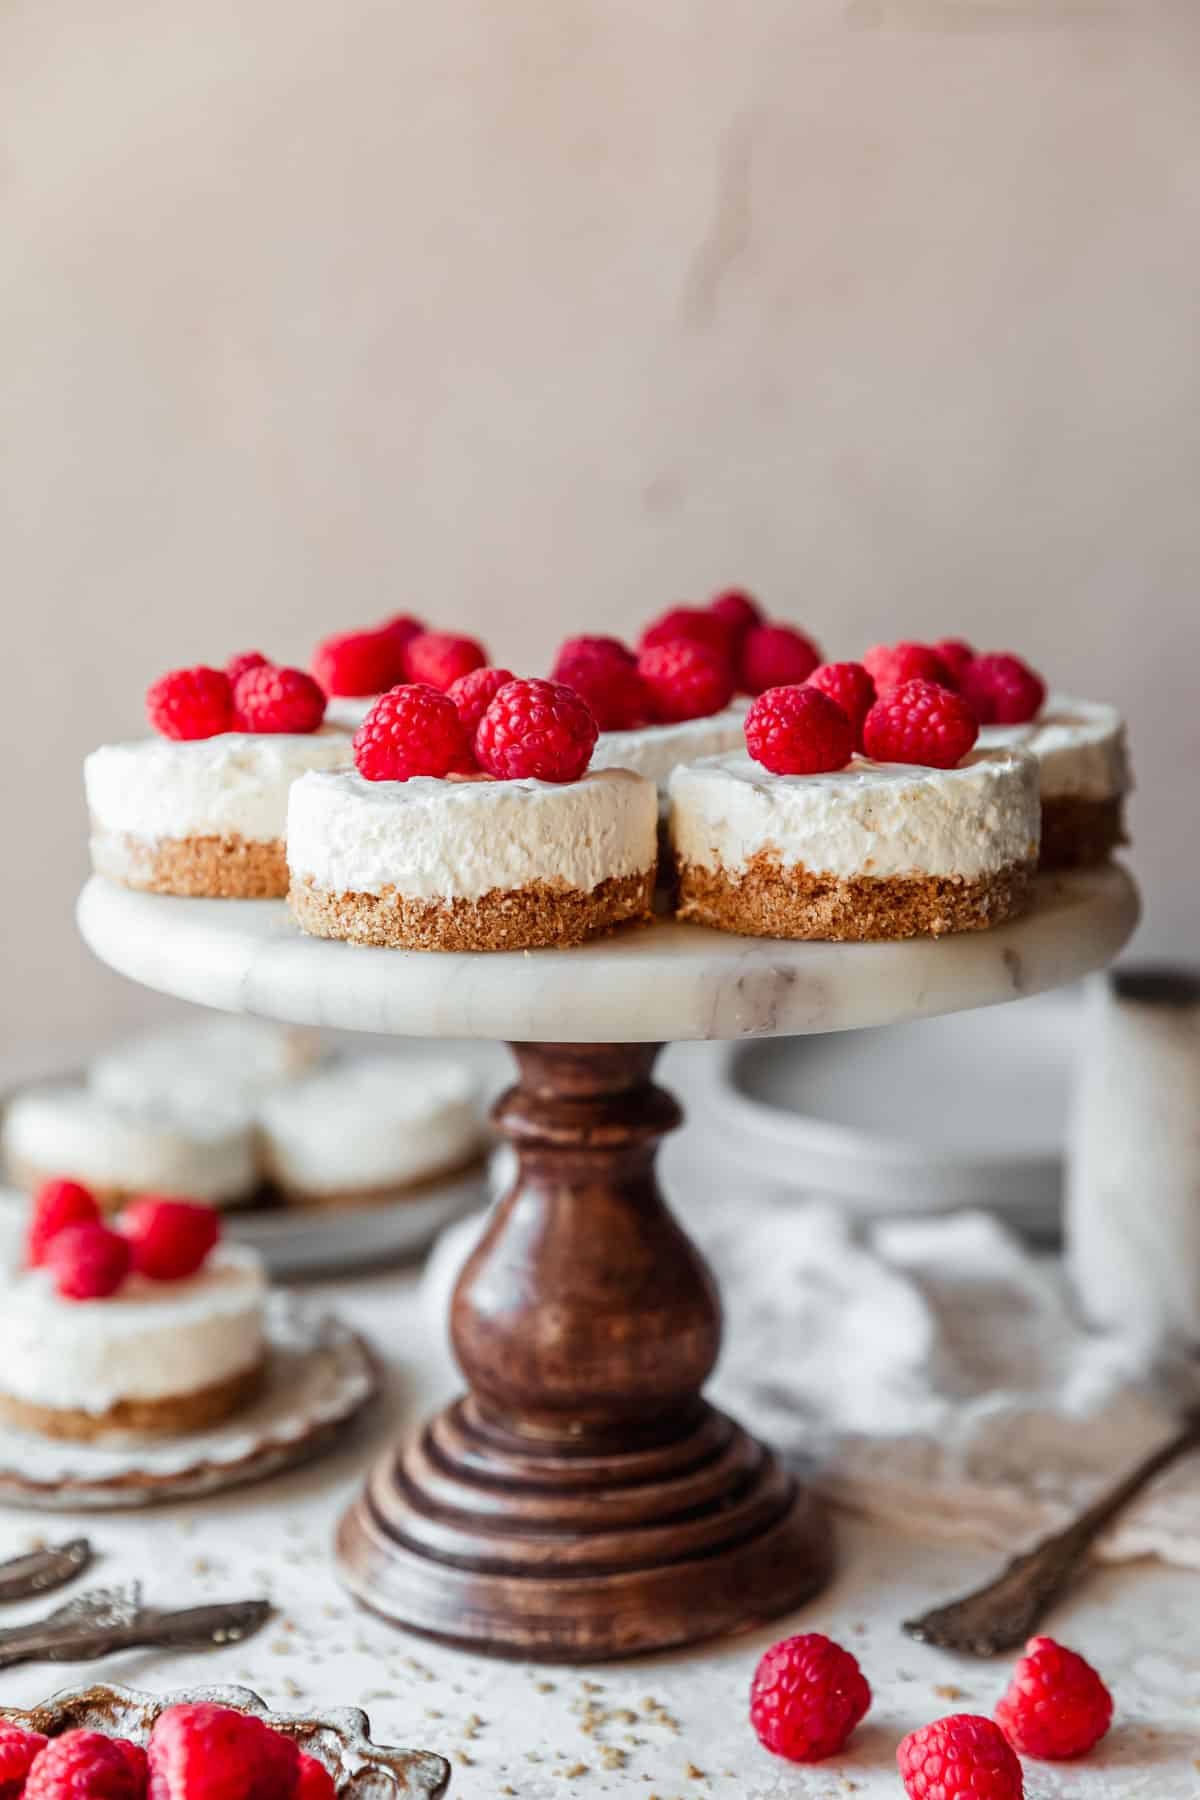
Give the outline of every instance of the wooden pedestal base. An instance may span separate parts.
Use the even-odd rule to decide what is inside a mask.
[[[660,1649],[751,1626],[789,1610],[824,1585],[832,1561],[825,1513],[762,1446],[699,1397],[720,1345],[719,1305],[706,1267],[663,1203],[652,1172],[657,1141],[680,1120],[676,1102],[649,1081],[657,1046],[515,1046],[523,1080],[498,1103],[496,1119],[519,1153],[519,1175],[459,1280],[451,1330],[471,1394],[436,1417],[412,1444],[383,1458],[339,1529],[338,1554],[344,1580],[359,1600],[402,1625],[490,1653],[557,1661],[591,1661]]]

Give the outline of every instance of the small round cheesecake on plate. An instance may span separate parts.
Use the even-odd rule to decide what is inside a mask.
[[[1016,725],[983,725],[977,744],[987,748],[1023,748],[1038,761],[1042,814],[1040,865],[1049,870],[1093,866],[1106,860],[1112,851],[1127,841],[1124,822],[1124,801],[1133,786],[1124,721],[1115,706],[1051,693],[1034,719]]]

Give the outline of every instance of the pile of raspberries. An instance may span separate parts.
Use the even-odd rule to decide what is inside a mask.
[[[60,1297],[75,1301],[105,1299],[116,1293],[131,1273],[162,1283],[184,1280],[198,1272],[220,1239],[220,1220],[213,1207],[185,1200],[148,1195],[135,1200],[121,1213],[115,1230],[106,1225],[92,1192],[77,1181],[54,1178],[42,1184],[35,1196],[26,1243],[26,1261],[30,1268],[47,1267]],[[0,1800],[10,1799],[0,1773]]]

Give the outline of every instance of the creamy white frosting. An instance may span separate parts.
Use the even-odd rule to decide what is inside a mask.
[[[626,771],[589,772],[577,782],[558,784],[530,780],[458,782],[422,777],[403,782],[370,782],[356,772],[306,775],[293,785],[287,823],[288,859],[292,876],[327,892],[378,894],[386,890],[425,900],[477,899],[494,890],[513,891],[540,882],[589,892],[606,880],[642,873],[656,865],[657,794],[653,783]]]
[[[111,1106],[137,1112],[165,1112],[169,1117],[185,1107],[192,1112],[226,1108],[240,1101],[245,1106],[261,1092],[310,1069],[322,1054],[317,1034],[252,1018],[214,1017],[183,1026],[147,1032],[99,1054],[88,1067],[88,1085]]]
[[[16,1245],[10,1245],[0,1282],[0,1389],[33,1405],[102,1414],[122,1400],[156,1400],[185,1395],[233,1377],[257,1364],[262,1354],[266,1284],[259,1256],[244,1246],[219,1245],[198,1275],[184,1281],[163,1283],[132,1275],[113,1297],[78,1303],[58,1296],[49,1269],[23,1270]]]
[[[381,695],[377,694],[368,696],[331,696],[326,702],[325,724],[354,734]]]
[[[601,732],[593,752],[591,767],[595,769],[623,768],[631,770],[655,782],[665,797],[670,774],[676,766],[743,746],[746,705],[736,703],[729,708],[709,717],[622,731]]]
[[[28,1088],[9,1102],[4,1115],[3,1144],[9,1162],[17,1171],[72,1178],[96,1187],[180,1195],[219,1204],[251,1195],[258,1182],[252,1112],[243,1099],[209,1095],[202,1106],[190,1105],[182,1097],[169,1105],[164,1100],[140,1110],[113,1106],[107,1099],[78,1082],[55,1082]]]
[[[671,779],[671,839],[680,858],[702,868],[742,870],[759,851],[787,866],[840,877],[983,876],[1017,862],[1036,859],[1040,833],[1037,763],[1021,750],[973,750],[955,770],[879,763],[857,756],[841,771],[805,776],[775,776],[740,750],[676,770]]]
[[[228,733],[201,740],[180,741],[156,737],[100,747],[85,758],[84,773],[88,807],[95,829],[152,840],[211,835],[236,835],[249,841],[268,842],[284,838],[288,792],[293,781],[307,770],[346,767],[353,761],[352,741],[345,732],[325,727],[311,734],[265,734]]]
[[[1051,693],[1036,719],[1020,726],[982,726],[977,743],[980,748],[1023,748],[1035,756],[1039,765],[1042,800],[1061,798],[1103,800],[1126,794],[1132,786],[1124,721],[1114,706]]]
[[[476,1079],[464,1065],[450,1061],[430,1060],[415,1064],[392,1057],[352,1057],[263,1096],[258,1111],[267,1170],[286,1188],[319,1195],[411,1184],[461,1165],[482,1149],[484,1138]]]

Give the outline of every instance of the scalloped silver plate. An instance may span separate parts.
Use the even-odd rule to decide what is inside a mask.
[[[447,1791],[451,1770],[450,1762],[436,1753],[377,1745],[371,1741],[368,1715],[356,1708],[336,1708],[317,1715],[276,1714],[251,1690],[236,1686],[189,1689],[154,1695],[119,1686],[99,1684],[55,1694],[41,1705],[30,1709],[0,1708],[0,1718],[55,1737],[68,1729],[85,1728],[144,1744],[158,1715],[171,1705],[211,1702],[256,1716],[294,1739],[302,1751],[322,1763],[334,1778],[340,1800],[436,1800]]]

